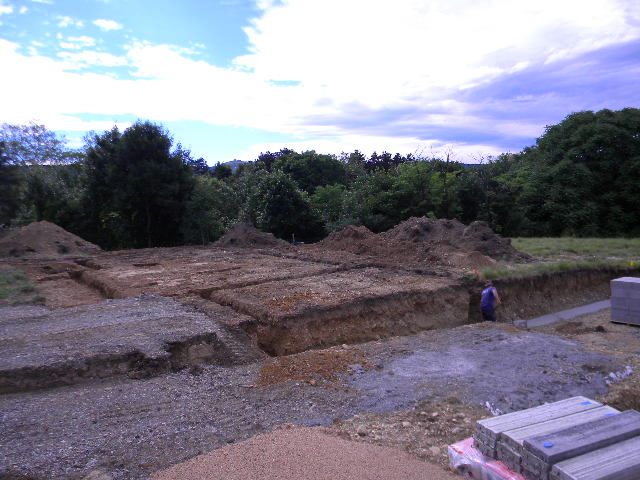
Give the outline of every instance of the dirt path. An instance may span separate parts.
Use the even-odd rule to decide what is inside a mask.
[[[437,466],[420,460],[400,450],[347,441],[324,433],[319,429],[291,428],[257,436],[247,441],[211,452],[153,475],[151,480],[237,480],[258,479],[281,480],[299,479],[310,480],[424,480],[454,480],[458,477]]]

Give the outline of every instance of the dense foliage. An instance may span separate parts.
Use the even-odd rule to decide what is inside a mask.
[[[496,232],[511,236],[640,236],[640,110],[631,108],[618,111],[578,112],[547,128],[535,144],[516,154],[504,154],[480,164],[467,165],[444,159],[373,153],[369,158],[357,151],[336,156],[307,151],[300,153],[288,149],[261,154],[255,162],[208,165],[202,157],[194,161],[160,126],[141,121],[122,132],[116,129],[90,136],[83,151],[68,150],[62,140],[42,126],[3,125],[0,134],[0,223],[22,224],[35,220],[47,219],[107,248],[121,248],[175,245],[183,243],[206,244],[218,238],[234,221],[247,221],[282,238],[311,241],[349,224],[362,224],[374,231],[383,231],[412,216],[486,221]]]

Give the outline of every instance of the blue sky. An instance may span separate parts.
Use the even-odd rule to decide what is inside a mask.
[[[260,152],[288,147],[331,153],[354,150],[438,154],[451,151],[456,159],[466,161],[530,146],[545,128],[577,110],[640,107],[640,2],[625,0],[281,0],[0,0],[1,122],[24,123],[35,120],[64,135],[76,146],[87,131],[103,131],[116,123],[123,129],[138,118],[161,122],[179,142],[209,162],[255,158]]]

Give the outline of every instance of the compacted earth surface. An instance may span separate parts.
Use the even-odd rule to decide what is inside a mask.
[[[471,436],[476,419],[577,395],[602,399],[619,408],[637,408],[640,329],[608,322],[608,311],[529,331],[516,329],[509,323],[477,323],[477,295],[480,284],[467,279],[474,262],[531,261],[483,226],[414,218],[382,235],[351,227],[316,245],[295,247],[241,224],[212,246],[105,252],[50,224],[37,224],[11,234],[0,259],[0,271],[25,271],[40,304],[20,305],[5,299],[0,302],[0,478],[88,478],[92,479],[167,478],[447,478],[446,445]],[[602,293],[612,271],[594,275],[564,276],[503,285],[506,319],[541,311],[541,305],[570,307],[590,296],[588,290]]]

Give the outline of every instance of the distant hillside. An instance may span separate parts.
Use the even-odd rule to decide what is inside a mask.
[[[245,161],[234,159],[234,160],[222,163],[222,165],[228,165],[234,174],[241,164],[252,163],[249,161]]]

